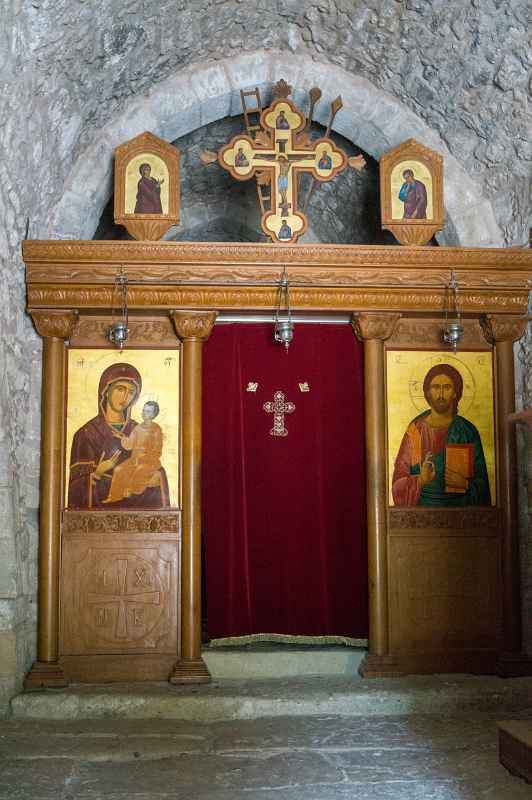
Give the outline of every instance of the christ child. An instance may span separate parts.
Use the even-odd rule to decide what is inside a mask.
[[[131,451],[131,456],[114,468],[109,494],[104,503],[115,502],[134,495],[140,495],[148,488],[159,484],[161,464],[160,459],[162,452],[163,433],[159,425],[153,421],[159,413],[159,404],[154,401],[149,401],[144,404],[142,411],[142,424],[136,425],[129,436],[119,436],[121,447],[127,451]]]

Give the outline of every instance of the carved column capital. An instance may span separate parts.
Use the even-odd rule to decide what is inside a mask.
[[[211,334],[215,321],[217,315],[217,311],[171,311],[170,316],[174,325],[176,333],[180,340],[194,339],[197,340],[207,340]]]
[[[385,341],[393,334],[396,326],[401,316],[399,313],[365,312],[363,313],[356,313],[352,315],[351,323],[356,336],[362,341],[369,340],[378,340]]]
[[[486,314],[481,317],[479,321],[485,338],[491,344],[505,341],[514,342],[522,337],[524,333],[529,319],[525,315],[520,316],[500,315]]]
[[[31,315],[36,329],[39,335],[44,338],[53,338],[65,340],[71,337],[78,321],[78,312],[70,310],[30,310]]]

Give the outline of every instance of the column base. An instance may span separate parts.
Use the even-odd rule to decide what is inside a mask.
[[[382,655],[367,654],[359,669],[359,674],[363,677],[371,678],[390,677],[399,677],[407,675],[458,673],[483,674],[488,675],[501,674],[497,669],[498,655],[496,650],[466,650],[449,652],[443,651],[402,653]],[[507,674],[531,674],[530,672],[515,672]]]
[[[66,688],[69,684],[67,679],[66,679],[62,665],[58,662],[45,662],[35,661],[24,682],[24,690],[30,690],[44,688]]]
[[[176,664],[169,678],[169,682],[173,684],[196,684],[209,683],[211,680],[211,676],[204,660],[201,657],[197,659],[180,659]]]
[[[361,663],[358,671],[361,677],[368,678],[391,677],[400,677],[405,675],[405,670],[401,668],[396,659],[387,655],[376,655],[368,653]]]
[[[496,672],[498,676],[507,678],[516,677],[521,677],[532,676],[532,657],[524,653],[501,653],[497,661]]]

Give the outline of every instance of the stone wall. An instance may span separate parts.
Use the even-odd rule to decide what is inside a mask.
[[[483,235],[493,210],[505,244],[518,245],[526,240],[531,217],[530,181],[532,161],[529,114],[532,10],[528,0],[374,0],[364,3],[341,0],[258,0],[254,5],[233,0],[129,0],[119,3],[112,0],[3,0],[0,36],[0,98],[2,102],[0,212],[4,234],[0,240],[0,265],[3,293],[0,339],[2,378],[0,385],[0,491],[1,496],[0,561],[0,684],[8,694],[18,686],[35,653],[35,625],[40,367],[40,344],[24,311],[25,297],[20,244],[29,217],[29,236],[41,239],[60,229],[52,212],[70,207],[81,223],[88,218],[87,209],[98,200],[103,208],[110,195],[111,155],[119,134],[134,125],[153,130],[162,114],[173,120],[183,112],[183,97],[190,83],[198,102],[186,109],[186,128],[173,139],[226,115],[210,83],[198,84],[198,69],[208,61],[222,64],[237,85],[243,86],[254,76],[238,67],[240,57],[250,52],[267,85],[282,76],[303,85],[307,74],[329,76],[329,92],[343,90],[326,71],[335,66],[369,89],[367,105],[349,109],[351,130],[359,129],[368,139],[368,146],[354,134],[349,137],[370,152],[372,121],[379,114],[379,127],[372,128],[376,157],[401,131],[409,119],[414,131],[430,131],[448,152],[446,163],[454,199],[470,202],[472,185],[478,206],[461,222],[470,235],[469,243],[491,240]],[[99,175],[103,161],[105,176],[80,207],[69,189],[75,164]],[[167,79],[183,74],[182,91],[167,96],[157,118],[150,109],[150,94]],[[224,228],[213,221],[213,236]],[[93,236],[101,208],[88,235]],[[445,242],[456,241],[451,229]],[[238,97],[229,112],[237,113]],[[382,136],[383,124],[391,136]],[[362,109],[360,121],[352,119]]]

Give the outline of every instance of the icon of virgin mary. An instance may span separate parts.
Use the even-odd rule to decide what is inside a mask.
[[[137,422],[131,419],[131,412],[141,393],[142,381],[140,374],[134,366],[126,363],[117,363],[106,368],[100,378],[98,392],[98,415],[86,423],[76,431],[72,441],[68,495],[68,509],[100,509],[110,511],[117,509],[143,510],[161,509],[169,506],[169,493],[166,472],[162,466],[156,470],[148,483],[141,493],[126,496],[114,501],[110,491],[114,469],[132,456],[131,451],[122,445],[137,427]]]

